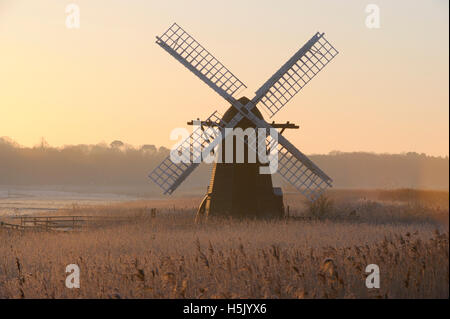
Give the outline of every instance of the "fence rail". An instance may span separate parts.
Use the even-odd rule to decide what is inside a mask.
[[[10,229],[17,230],[38,229],[36,228],[38,227],[29,226],[25,226],[17,224],[12,224],[4,222],[0,222],[0,228]]]
[[[17,221],[17,223],[8,223],[0,220],[0,228],[19,230],[42,230],[46,231],[59,230],[78,230],[84,227],[101,223],[110,222],[121,222],[130,221],[131,217],[100,216],[68,216],[61,215],[57,216],[18,216],[8,217],[11,219]]]

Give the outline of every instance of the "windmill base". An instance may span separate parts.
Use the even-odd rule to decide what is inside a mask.
[[[281,188],[274,187],[271,195],[252,203],[253,204],[251,208],[246,205],[238,205],[218,199],[217,197],[209,193],[205,195],[200,205],[196,215],[196,220],[198,223],[211,217],[215,217],[236,218],[240,219],[245,218],[256,218],[260,219],[275,218],[280,218],[284,216],[284,211],[283,196]]]
[[[221,217],[244,218],[278,218],[284,216],[283,194],[281,188],[273,187],[271,175],[259,173],[260,164],[256,163],[229,164],[225,163],[216,163],[214,166],[208,191],[200,205],[197,215],[199,219],[215,216]]]

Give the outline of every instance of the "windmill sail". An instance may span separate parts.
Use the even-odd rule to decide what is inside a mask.
[[[255,106],[263,106],[268,110],[272,117],[308,83],[313,78],[339,53],[325,38],[323,33],[317,33],[290,59],[256,92],[256,96],[252,101]]]
[[[228,123],[222,120],[222,116],[216,110],[212,115],[208,117],[206,121],[214,124],[205,129],[201,127],[196,128],[190,136],[184,140],[175,148],[171,150],[171,155],[167,156],[149,175],[152,180],[163,189],[165,194],[171,194],[197,167],[205,154],[210,154],[214,147],[220,143],[226,134],[222,134],[225,127],[234,126],[242,117],[237,117]],[[180,160],[176,162],[172,160],[175,157]]]
[[[171,194],[184,180],[199,164],[197,163],[175,163],[171,161],[170,156],[168,156],[159,164],[149,175],[150,179],[152,179],[164,192],[164,194]]]
[[[266,144],[268,148],[273,147],[274,144],[277,144],[278,158],[278,165],[277,172],[307,198],[312,201],[318,198],[326,189],[332,185],[332,179],[328,176],[304,154],[300,151],[285,138],[281,134],[277,134],[278,141],[274,140],[270,134],[266,139]],[[258,127],[263,127],[267,129],[272,129],[271,125],[255,116],[251,111],[247,116]],[[247,145],[255,152],[257,152],[257,143],[256,139],[249,139]]]
[[[305,159],[306,155],[302,154],[303,159],[299,161],[298,156],[294,156],[287,148],[280,144],[279,143],[278,154],[278,173],[301,193],[310,200],[313,201],[319,197],[331,184],[332,180],[328,177],[324,177],[315,170],[311,169],[311,165],[306,165]]]
[[[233,103],[235,99],[231,97],[242,88],[246,86],[218,60],[214,56],[178,25],[175,22],[161,37],[157,37],[156,43],[159,45],[181,63],[196,75],[204,82],[229,102]]]

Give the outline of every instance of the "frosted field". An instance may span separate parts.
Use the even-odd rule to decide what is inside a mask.
[[[104,193],[81,193],[65,191],[40,190],[24,189],[12,189],[0,188],[0,216],[23,215],[27,215],[37,213],[54,213],[59,209],[77,206],[110,204],[115,203],[128,201],[137,199],[133,196]]]

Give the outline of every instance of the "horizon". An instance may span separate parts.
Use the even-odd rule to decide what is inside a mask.
[[[30,146],[26,145],[22,145],[15,140],[10,137],[6,136],[0,136],[0,142],[3,141],[11,145],[16,148],[27,149],[45,148],[61,150],[67,148],[81,146],[105,146],[110,148],[114,148],[111,144],[118,141],[123,143],[124,149],[118,148],[120,151],[125,150],[131,147],[131,148],[135,150],[139,150],[146,146],[154,146],[158,152],[163,148],[167,150],[171,149],[163,145],[158,145],[149,143],[139,144],[138,145],[127,143],[126,141],[119,139],[115,139],[109,142],[103,141],[96,143],[87,143],[89,144],[82,143],[74,144],[52,145],[47,142],[45,138],[41,138],[41,142]],[[396,153],[380,152],[376,152],[359,150],[347,151],[336,150],[332,150],[325,153],[310,153],[306,155],[313,156],[347,154],[360,154],[383,155],[416,155],[444,159],[449,159],[449,155],[438,155],[428,154],[423,152],[409,151],[405,151]]]

